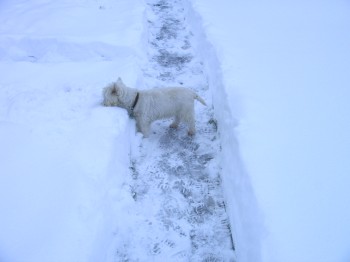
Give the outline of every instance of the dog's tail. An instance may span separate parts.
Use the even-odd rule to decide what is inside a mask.
[[[199,102],[205,106],[207,106],[207,105],[203,99],[198,95],[194,93],[194,99],[198,100]]]

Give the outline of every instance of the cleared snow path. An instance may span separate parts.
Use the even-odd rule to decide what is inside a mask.
[[[187,127],[182,126],[177,130],[168,129],[170,121],[160,121],[153,123],[151,136],[147,139],[143,139],[139,146],[131,156],[131,169],[130,186],[134,201],[133,209],[128,211],[128,218],[133,220],[134,228],[128,228],[124,238],[116,240],[116,251],[113,258],[118,261],[235,261],[234,244],[227,215],[221,186],[220,169],[216,155],[220,150],[220,143],[217,133],[212,104],[202,63],[196,49],[196,32],[191,31],[191,24],[188,19],[191,14],[186,0],[167,1],[163,0],[147,0],[146,22],[148,26],[145,39],[149,43],[144,47],[147,52],[147,61],[143,67],[143,73],[139,81],[146,88],[157,86],[185,86],[190,87],[206,100],[209,106],[205,107],[199,103],[195,105],[197,133],[193,138],[187,136]]]

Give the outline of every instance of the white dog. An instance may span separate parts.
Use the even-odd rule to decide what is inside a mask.
[[[206,105],[203,99],[196,94],[195,92],[187,88],[176,87],[172,88],[162,88],[147,90],[139,90],[128,87],[118,78],[117,82],[110,84],[102,90],[104,99],[103,104],[106,106],[117,106],[126,109],[130,116],[134,116],[136,120],[137,130],[142,133],[145,137],[149,137],[150,127],[151,123],[156,120],[174,117],[173,123],[169,126],[172,128],[177,128],[180,122],[184,122],[189,126],[188,133],[191,136],[195,134],[194,105],[194,98],[204,105]]]

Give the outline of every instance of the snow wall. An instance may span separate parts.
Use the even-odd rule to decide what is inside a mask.
[[[257,1],[235,0],[236,1],[220,0],[214,2],[195,0],[193,5],[202,18],[207,37],[214,47],[221,69],[223,86],[226,92],[226,100],[218,100],[217,107],[230,108],[233,115],[239,122],[235,130],[238,138],[241,156],[250,179],[264,220],[264,225],[261,244],[261,260],[268,262],[350,261],[350,214],[348,206],[349,193],[350,117],[349,111],[350,89],[350,39],[348,31],[350,24],[350,6],[348,1],[338,0],[312,0],[308,1],[296,0],[279,1],[275,0]],[[220,129],[225,143],[223,126],[229,126],[224,121],[232,118],[217,115],[222,121]],[[255,244],[244,241],[245,248]],[[240,194],[241,201],[246,201],[246,195]],[[248,217],[245,212],[241,212],[243,219]],[[249,194],[246,207],[250,207]],[[241,180],[238,179],[234,185],[238,186]],[[237,245],[237,252],[240,259],[240,251]],[[215,60],[210,67],[216,67]],[[238,234],[237,242],[241,241]]]
[[[142,15],[145,7],[138,1],[43,1],[38,0],[30,1],[14,0],[0,2],[0,73],[0,172],[0,261],[22,262],[47,261],[110,261],[114,251],[113,241],[116,234],[127,234],[124,230],[126,206],[133,200],[124,184],[129,172],[129,164],[130,136],[135,130],[125,111],[102,106],[102,87],[121,76],[129,83],[134,85],[138,71],[138,53],[143,26]]]
[[[237,141],[237,135],[235,131],[238,123],[236,114],[240,110],[237,96],[231,92],[229,97],[226,91],[233,88],[228,82],[224,83],[224,76],[222,70],[222,61],[219,60],[216,47],[211,44],[206,33],[205,23],[197,12],[192,4],[189,4],[188,8],[192,26],[198,40],[197,45],[198,52],[201,56],[205,64],[206,73],[213,100],[214,110],[221,141],[221,152],[219,152],[221,160],[223,187],[226,203],[226,207],[230,220],[231,229],[238,262],[261,261],[261,240],[263,229],[262,217],[260,213],[250,180],[240,157],[240,152],[239,145]]]

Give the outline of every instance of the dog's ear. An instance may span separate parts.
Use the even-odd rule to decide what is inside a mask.
[[[118,76],[117,83],[119,84],[123,84],[123,82],[121,78],[119,77]]]
[[[119,77],[116,83],[117,83],[118,86],[122,87],[126,87],[121,78]]]

